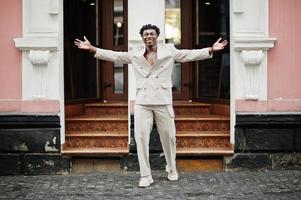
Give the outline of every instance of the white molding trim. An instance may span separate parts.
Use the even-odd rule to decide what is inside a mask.
[[[240,37],[242,38],[236,37],[234,40],[234,50],[238,51],[247,50],[262,50],[266,51],[274,47],[274,45],[277,39],[275,38],[254,38]]]
[[[55,51],[59,50],[59,41],[58,37],[24,37],[22,38],[16,38],[14,39],[15,43],[15,45],[18,49],[22,51],[39,50],[46,50]]]
[[[50,3],[49,10],[49,14],[52,15],[58,15],[59,13],[59,2],[60,4],[59,0],[52,0],[48,3]]]
[[[233,0],[233,13],[236,14],[243,14],[244,13],[243,4],[241,0]]]

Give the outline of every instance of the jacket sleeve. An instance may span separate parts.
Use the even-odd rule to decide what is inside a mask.
[[[195,49],[184,49],[182,50],[176,49],[174,45],[172,45],[172,53],[175,61],[180,63],[193,61],[202,60],[210,58],[212,58],[213,55],[209,53],[209,48]]]
[[[98,48],[97,47],[96,54],[95,52],[94,57],[99,59],[114,62],[124,64],[130,64],[131,62],[131,54],[129,52],[115,51]]]

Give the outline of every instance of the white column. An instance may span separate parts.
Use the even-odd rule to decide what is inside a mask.
[[[231,93],[231,109],[230,113],[231,119],[231,143],[234,143],[234,129],[236,112],[235,114],[235,99],[256,100],[267,100],[267,51],[274,46],[276,39],[269,37],[268,24],[269,26],[268,11],[269,9],[268,4],[268,0],[230,0],[230,13],[231,57],[231,79],[230,83]]]
[[[23,100],[30,100],[34,99],[36,95],[34,89],[36,73],[33,60],[29,56],[30,51],[44,52],[48,51],[50,56],[47,62],[48,67],[44,67],[48,70],[43,75],[47,82],[45,82],[47,92],[43,99],[59,100],[60,98],[59,92],[60,88],[59,81],[59,59],[61,51],[59,51],[60,37],[62,37],[62,33],[60,30],[60,16],[63,13],[59,13],[59,0],[23,0],[23,37],[15,39],[15,44],[22,52],[22,96]],[[34,55],[37,57],[42,56],[42,53],[39,53]]]

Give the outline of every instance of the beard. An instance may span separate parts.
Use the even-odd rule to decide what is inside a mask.
[[[145,41],[145,45],[150,48],[151,48],[155,46],[156,46],[156,42],[152,40],[150,41]]]

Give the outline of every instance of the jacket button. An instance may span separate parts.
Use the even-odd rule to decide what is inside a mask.
[[[158,76],[156,76],[156,79],[158,79]]]
[[[140,69],[143,69],[143,67],[140,67]]]
[[[163,65],[161,65],[161,68],[163,68]]]
[[[150,76],[148,75],[145,77],[148,78]]]

